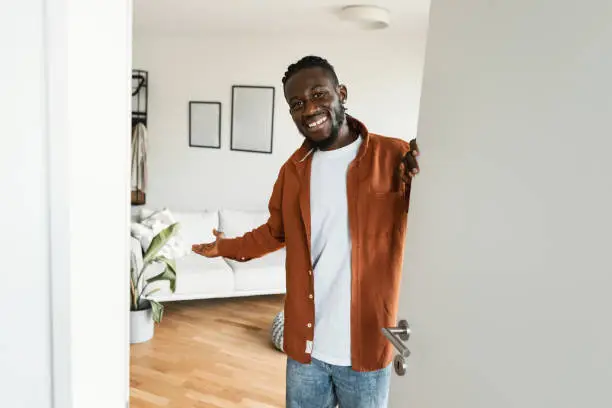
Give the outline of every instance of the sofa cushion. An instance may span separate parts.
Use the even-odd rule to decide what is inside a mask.
[[[176,218],[169,209],[165,208],[164,209],[152,212],[141,212],[142,217],[139,223],[132,223],[131,234],[140,239],[144,252],[148,249],[154,237],[164,229],[177,222]],[[158,255],[172,259],[176,259],[185,256],[191,252],[191,245],[188,245],[181,234],[179,227],[179,232],[173,236],[160,251]]]
[[[284,292],[286,288],[286,274],[284,264],[278,265],[270,265],[265,258],[252,260],[244,263],[231,260],[226,261],[232,266],[235,282],[235,291],[259,291]]]
[[[140,222],[141,218],[141,212],[142,208],[137,206],[131,206],[130,209],[130,218],[131,222],[137,223]]]
[[[228,264],[221,258],[207,258],[193,253],[176,260],[177,277],[175,294],[222,295],[233,292],[234,288],[234,275],[232,270]],[[153,282],[150,288],[160,288],[161,290],[152,296],[153,298],[162,296],[165,297],[171,295],[167,281]],[[147,278],[161,272],[161,267],[156,265],[147,273]]]
[[[226,238],[232,238],[239,237],[266,223],[269,217],[269,211],[249,211],[227,210],[221,210],[219,213],[219,220],[220,230],[225,233]],[[257,259],[242,263],[231,260],[227,260],[235,271],[240,268],[253,269],[263,269],[269,267],[281,267],[284,272],[285,264],[285,248]]]
[[[177,279],[176,294],[192,293],[207,294],[216,294],[229,293],[233,291],[235,285],[233,272],[229,265],[221,258],[207,258],[193,253],[176,261],[177,267]]]
[[[286,250],[283,248],[261,258],[253,259],[246,262],[242,262],[226,259],[227,263],[231,266],[235,276],[235,285],[237,291],[252,290],[256,291],[258,290],[285,291],[285,264]]]
[[[217,212],[181,212],[175,211],[173,213],[176,220],[181,225],[180,234],[184,241],[189,244],[189,248],[194,244],[206,243],[214,241],[213,229],[219,229],[219,217]]]
[[[228,210],[224,209],[219,212],[219,223],[220,231],[223,231],[227,238],[232,238],[239,237],[266,223],[269,217],[269,212],[265,211],[250,211]]]
[[[192,211],[175,211],[173,210],[171,214],[174,221],[178,222],[180,226],[178,235],[191,252],[191,245],[196,244],[214,241],[215,238],[212,232],[213,229],[219,229],[219,216],[217,211],[204,211],[200,212]],[[140,214],[142,219],[149,217],[156,211],[146,208],[142,208]]]

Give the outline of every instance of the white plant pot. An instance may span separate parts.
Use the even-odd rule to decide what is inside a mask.
[[[130,311],[130,343],[141,343],[150,340],[154,334],[154,322],[152,316],[152,308],[139,311]]]

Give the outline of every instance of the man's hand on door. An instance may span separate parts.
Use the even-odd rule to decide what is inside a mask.
[[[408,151],[402,159],[399,170],[401,178],[404,183],[410,184],[412,178],[418,174],[420,170],[418,162],[418,158],[420,153],[416,139],[412,139],[410,142],[410,151]]]

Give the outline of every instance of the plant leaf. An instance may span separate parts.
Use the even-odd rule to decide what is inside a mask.
[[[154,237],[150,245],[145,254],[143,259],[144,265],[148,265],[155,258],[157,254],[167,243],[174,235],[177,231],[179,227],[179,223],[174,223],[161,231]]]
[[[152,260],[152,263],[157,263],[155,262],[163,263],[169,268],[176,274],[176,264],[175,260],[167,258],[163,256],[158,256]]]
[[[131,257],[130,262],[130,268],[131,278],[134,279],[135,279],[136,271],[136,265],[137,263],[135,254],[131,253],[130,256]]]
[[[160,280],[164,279],[169,281],[169,285],[173,294],[176,288],[176,278],[177,274],[176,269],[176,264],[175,260],[170,259],[163,256],[160,256],[153,259],[152,263],[162,263],[166,265],[166,269],[163,273],[151,279],[147,280],[147,282],[154,281],[153,279],[159,277],[155,280]],[[167,273],[166,274],[166,270],[169,270]]]
[[[133,280],[130,280],[130,310],[137,310],[137,298],[136,291],[134,287]]]
[[[175,274],[176,276],[176,265],[175,261],[170,259],[163,256],[158,256],[150,261],[151,264],[156,263],[163,263],[172,270]],[[145,268],[143,268],[137,279],[137,282],[140,282],[141,277],[145,276],[144,275]],[[141,296],[144,289],[144,287],[141,291]]]
[[[152,300],[149,300],[150,303],[152,308],[152,317],[155,322],[159,324],[161,321],[163,316],[164,306],[160,303],[156,301]]]
[[[148,297],[153,294],[161,290],[161,288],[156,288],[150,291],[145,295],[143,296]]]
[[[130,291],[131,299],[130,306],[131,310],[136,310],[139,298],[140,297],[138,292],[136,276],[135,271],[135,267],[136,263],[134,254],[131,254],[130,273]]]
[[[148,284],[149,283],[157,281],[165,280],[169,281],[170,290],[174,293],[176,289],[176,273],[171,266],[166,265],[166,267],[163,272],[157,275],[146,280]]]

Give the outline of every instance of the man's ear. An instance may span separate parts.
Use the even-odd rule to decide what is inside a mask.
[[[338,89],[339,98],[341,103],[343,104],[347,101],[348,93],[347,89],[345,85],[340,84],[337,89]]]

